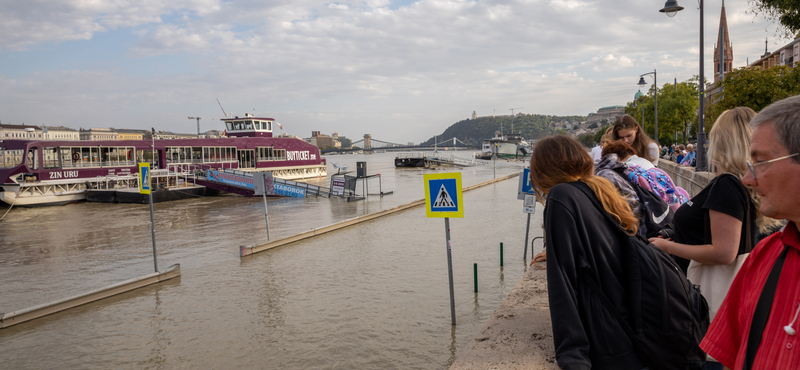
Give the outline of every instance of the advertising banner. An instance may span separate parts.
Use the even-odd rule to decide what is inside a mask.
[[[306,193],[305,189],[293,187],[284,184],[274,183],[275,194],[280,195],[292,197],[297,197],[301,198],[305,197]]]
[[[254,177],[231,173],[221,172],[209,170],[207,176],[208,180],[246,188],[254,189]]]

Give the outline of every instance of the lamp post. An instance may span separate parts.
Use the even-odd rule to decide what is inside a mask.
[[[707,161],[705,153],[705,142],[704,117],[704,46],[703,33],[704,29],[703,10],[704,0],[699,0],[700,21],[699,44],[699,109],[698,117],[699,119],[699,128],[697,138],[697,142],[696,171],[707,171]],[[670,17],[672,17],[679,11],[685,9],[677,4],[677,0],[668,0],[660,11]]]
[[[200,138],[200,132],[199,119],[200,121],[201,117],[188,117],[189,120],[196,119],[197,121],[197,137]]]
[[[653,75],[655,92],[654,99],[654,111],[655,116],[654,123],[654,137],[656,144],[659,144],[658,135],[658,122],[657,99],[658,95],[657,76],[655,68],[654,71],[640,75],[640,81],[636,84],[642,87],[647,84],[643,77],[646,75]],[[644,118],[642,114],[642,121]]]

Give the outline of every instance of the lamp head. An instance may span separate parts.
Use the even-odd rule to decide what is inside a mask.
[[[644,76],[640,76],[640,79],[638,83],[636,84],[639,86],[645,86],[647,84],[643,77]]]
[[[666,14],[669,17],[674,17],[677,12],[682,10],[684,9],[682,6],[678,5],[677,0],[668,0],[665,4],[664,8],[660,9],[659,11]]]

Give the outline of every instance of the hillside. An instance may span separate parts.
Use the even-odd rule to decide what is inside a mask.
[[[512,116],[497,116],[495,117],[481,117],[474,119],[468,119],[457,122],[449,127],[435,139],[439,141],[450,140],[454,137],[468,144],[480,146],[483,140],[493,137],[495,132],[501,130],[501,123],[503,133],[510,133],[512,126]],[[526,140],[533,140],[556,133],[566,133],[576,124],[586,120],[586,116],[559,116],[532,114],[518,114],[513,119],[513,133],[521,133]],[[434,145],[434,137],[432,137],[420,145]]]

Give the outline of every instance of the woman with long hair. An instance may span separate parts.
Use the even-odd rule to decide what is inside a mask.
[[[634,148],[638,157],[647,158],[655,167],[658,163],[660,151],[657,144],[651,139],[647,135],[636,120],[629,115],[623,115],[616,120],[613,127],[613,134],[614,140],[623,140]]]
[[[748,123],[756,114],[751,108],[737,107],[722,113],[709,133],[709,160],[717,169],[715,178],[702,190],[679,208],[674,216],[675,230],[675,239],[650,238],[651,243],[675,257],[676,261],[693,283],[700,284],[702,292],[709,304],[710,317],[712,321],[729,288],[738,269],[756,242],[756,225],[764,231],[770,228],[778,222],[762,215],[757,211],[761,201],[755,192],[744,187],[741,180],[748,170],[746,164],[749,159],[752,129]],[[723,367],[718,363],[711,361],[710,369]]]
[[[627,283],[623,265],[624,247],[628,241],[627,236],[608,222],[604,212],[609,213],[630,236],[637,233],[638,221],[627,202],[609,181],[593,174],[594,164],[590,155],[577,141],[566,136],[551,136],[538,141],[531,158],[531,178],[538,200],[543,203],[547,199],[544,214],[544,223],[547,253],[548,292],[557,364],[564,369],[577,368],[639,370],[646,368],[624,330],[587,284],[582,284],[579,280],[589,278],[601,285],[609,300],[625,319],[629,319]],[[603,211],[596,206],[586,191],[602,205]]]

